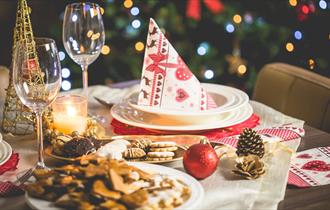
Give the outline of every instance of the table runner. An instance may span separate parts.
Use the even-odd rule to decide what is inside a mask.
[[[284,197],[290,160],[292,155],[284,150],[278,149],[279,153],[274,156],[270,156],[268,160],[268,172],[261,178],[257,180],[241,180],[233,179],[231,171],[233,166],[232,159],[228,158],[221,159],[218,169],[214,174],[201,182],[205,190],[205,198],[200,209],[276,209],[278,204]],[[14,138],[5,140],[12,145],[14,150],[20,154],[20,161],[18,166],[18,170],[6,173],[0,177],[3,180],[15,181],[15,175],[21,171],[29,168],[36,162],[36,142],[32,136],[21,139]],[[275,126],[289,125],[295,127],[302,128],[304,123],[303,121],[287,116],[263,104],[254,101],[250,101],[255,113],[261,118],[261,122],[257,129],[267,128]],[[121,98],[135,90],[137,87],[133,87],[119,90],[110,88],[103,86],[93,86],[89,88],[89,104],[92,112],[97,113],[97,109],[103,109],[103,113],[111,114],[106,110],[93,99],[93,96],[102,96],[102,98],[109,98],[118,102]],[[23,195],[7,199],[0,198],[0,209],[28,209],[25,203]],[[297,138],[296,140],[284,142],[283,144],[295,151],[299,145],[301,139]],[[183,171],[183,169],[181,161],[175,163],[166,165]],[[47,164],[52,164],[52,161],[46,158]],[[74,92],[79,92],[79,90],[74,90]],[[108,118],[107,124],[110,122]]]

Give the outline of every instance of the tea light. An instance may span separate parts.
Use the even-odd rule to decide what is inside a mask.
[[[81,135],[86,130],[87,124],[87,101],[86,97],[79,95],[64,95],[66,96],[61,96],[56,99],[52,106],[53,110],[54,121],[53,125],[55,129],[66,134],[70,134],[74,131],[78,131]]]

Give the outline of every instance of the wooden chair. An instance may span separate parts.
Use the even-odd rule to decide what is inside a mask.
[[[253,99],[263,103],[279,111],[291,116],[304,120],[309,125],[325,131],[330,132],[330,79],[307,70],[283,63],[273,63],[265,65],[259,73],[256,82],[253,94]]]

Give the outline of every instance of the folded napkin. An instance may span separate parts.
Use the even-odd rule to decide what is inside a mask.
[[[202,88],[200,83],[190,70],[164,35],[153,19],[150,19],[148,34],[146,44],[145,53],[140,86],[140,92],[138,100],[139,105],[158,107],[164,109],[174,110],[197,111],[210,109],[216,107],[216,104],[210,95]]]
[[[14,153],[14,151],[11,156],[6,162],[1,165],[0,166],[0,175],[1,175],[7,171],[15,170],[17,169],[17,165],[19,161],[19,157],[18,153]]]
[[[288,184],[294,185],[298,187],[305,187],[318,186],[323,185],[330,184],[330,147],[320,147],[302,151],[297,153],[294,158],[291,162],[289,173]]]
[[[6,182],[0,181],[0,197],[6,197],[18,195],[24,193],[24,190],[19,186],[18,186],[11,182]],[[5,163],[0,166],[0,175],[4,174],[5,172],[10,171],[16,170],[19,161],[19,157],[18,153],[13,152],[11,156]],[[0,180],[2,180],[1,175],[0,177]]]

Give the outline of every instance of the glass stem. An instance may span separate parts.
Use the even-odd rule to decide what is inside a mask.
[[[36,114],[37,128],[37,142],[38,158],[37,167],[41,168],[45,168],[45,165],[43,155],[43,140],[42,123],[42,113],[43,112],[39,111],[34,114]]]
[[[87,91],[88,87],[88,65],[81,65],[82,70],[83,84],[83,93],[87,98],[88,94],[88,89]]]

